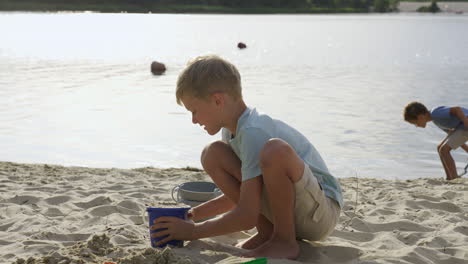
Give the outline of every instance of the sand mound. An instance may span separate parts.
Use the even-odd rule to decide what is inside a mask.
[[[17,259],[13,264],[54,264],[75,263],[79,264],[83,263],[100,263],[111,262],[123,264],[152,264],[156,263],[161,264],[192,264],[189,258],[176,255],[169,247],[162,249],[149,248],[133,249],[127,249],[119,248],[112,244],[108,236],[104,234],[94,236],[86,242],[79,242],[72,246],[63,248],[59,250],[50,252],[48,255],[41,257],[30,257],[26,260],[21,258]]]

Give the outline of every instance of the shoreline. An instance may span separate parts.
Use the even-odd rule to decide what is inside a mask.
[[[78,4],[70,3],[56,3],[52,2],[48,3],[34,2],[17,2],[0,0],[0,11],[18,11],[57,12],[67,11],[74,12],[83,12],[114,13],[158,13],[181,14],[291,14],[344,13],[368,13],[367,8],[362,8],[342,7],[338,8],[318,7],[232,7],[216,5],[169,4],[165,5],[151,4],[153,5],[122,3],[118,4],[104,3],[82,3]]]
[[[337,10],[335,9],[319,8],[311,10],[281,11],[277,10],[259,11],[254,10],[246,11],[227,10],[223,11],[190,10],[176,11],[172,10],[148,11],[134,11],[106,10],[74,9],[59,9],[55,10],[51,9],[2,9],[0,5],[0,13],[57,13],[61,14],[72,13],[85,13],[118,14],[161,14],[212,15],[347,15],[358,14],[362,15],[367,14],[371,15],[410,14],[428,14],[428,13],[416,11],[421,7],[427,6],[431,3],[423,2],[400,2],[397,11],[385,12],[375,12],[366,10],[362,10],[350,8],[345,8]],[[462,15],[468,13],[468,2],[438,2],[438,6],[440,7],[440,12],[437,14],[453,14]]]
[[[161,169],[149,167],[131,169],[68,167],[58,165],[0,162],[0,263],[14,263],[18,257],[38,264],[46,260],[53,261],[82,259],[88,263],[102,263],[107,260],[119,263],[150,263],[144,261],[145,256],[160,257],[164,255],[176,263],[240,263],[250,260],[238,257],[242,250],[232,245],[256,233],[252,230],[186,242],[184,247],[163,251],[150,249],[145,208],[158,203],[175,206],[186,206],[172,201],[171,190],[175,185],[189,181],[210,181],[205,171],[190,169]],[[353,263],[357,262],[374,263],[463,263],[468,255],[468,178],[462,178],[448,182],[442,179],[424,178],[409,180],[386,180],[355,178],[339,178],[343,190],[345,203],[337,226],[331,236],[320,242],[300,241],[301,253],[297,261],[270,259],[268,263]]]
[[[73,12],[118,13],[128,13],[145,14],[149,13],[160,14],[366,14],[364,13],[375,14],[416,12],[419,7],[430,5],[430,1],[400,1],[396,11],[378,12],[373,11],[372,7],[366,8],[341,7],[337,8],[321,7],[303,7],[299,8],[289,7],[233,7],[210,5],[160,5],[156,4],[152,5],[123,3],[117,4],[102,3],[98,4],[94,3],[81,3],[83,4],[49,2],[50,3],[33,2],[19,2],[0,0],[0,12]],[[468,0],[463,0],[459,1],[437,1],[442,13],[459,13],[468,12]]]

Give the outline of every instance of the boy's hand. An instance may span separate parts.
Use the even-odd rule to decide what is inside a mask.
[[[165,216],[167,217],[160,217],[155,220],[153,225],[149,228],[152,230],[155,230],[163,228],[164,229],[154,233],[150,236],[153,238],[161,237],[167,235],[167,237],[157,242],[156,246],[169,242],[171,240],[193,240],[193,233],[195,226],[194,222],[191,220],[185,220],[175,217]]]
[[[189,210],[187,214],[187,216],[189,220],[193,220],[195,215],[195,212],[193,208],[189,209]]]

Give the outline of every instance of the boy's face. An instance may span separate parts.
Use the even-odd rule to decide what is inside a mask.
[[[184,96],[181,100],[186,109],[192,113],[192,124],[198,124],[204,127],[208,134],[213,135],[219,132],[222,127],[222,123],[219,114],[220,108],[219,101],[213,96],[208,97],[210,98],[204,99],[200,99],[190,96]]]
[[[427,121],[424,115],[423,116],[422,114],[417,116],[417,119],[413,120],[411,120],[408,122],[416,126],[417,127],[425,128],[427,123]]]

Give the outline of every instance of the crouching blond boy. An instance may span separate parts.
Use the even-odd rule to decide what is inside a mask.
[[[162,217],[155,221],[152,229],[166,228],[166,230],[155,233],[154,237],[169,236],[159,242],[161,244],[173,239],[190,240],[227,234],[256,227],[258,233],[237,246],[250,250],[244,255],[248,257],[297,258],[300,252],[297,239],[306,239],[312,241],[324,240],[333,230],[338,220],[343,202],[341,189],[337,179],[330,174],[326,165],[317,151],[304,135],[285,123],[260,113],[255,109],[246,106],[241,94],[241,77],[235,66],[218,56],[202,56],[192,61],[180,75],[177,84],[176,95],[177,103],[182,104],[192,115],[192,122],[201,126],[212,136],[222,130],[222,140],[211,143],[202,151],[201,160],[203,168],[222,191],[223,195],[191,209],[189,213],[191,220],[183,220],[171,217]],[[197,223],[192,222],[211,217],[221,215],[220,217]]]

